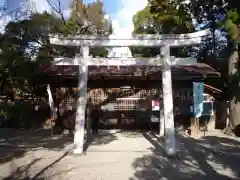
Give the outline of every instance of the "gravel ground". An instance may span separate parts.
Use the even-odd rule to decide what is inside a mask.
[[[240,170],[239,166],[240,158],[240,143],[239,138],[230,138],[217,131],[205,134],[207,136],[196,140],[186,136],[182,132],[177,133],[177,148],[178,154],[177,158],[172,159],[167,158],[164,153],[162,140],[157,135],[146,132],[108,131],[102,131],[98,136],[93,138],[93,141],[87,150],[87,154],[80,156],[76,156],[67,153],[71,146],[72,138],[63,136],[52,138],[47,138],[34,132],[30,137],[30,132],[18,132],[14,138],[10,132],[11,138],[0,139],[0,152],[1,156],[0,163],[0,179],[14,179],[18,180],[29,179],[35,179],[44,180],[48,179],[55,180],[63,180],[67,179],[80,180],[146,180],[167,179],[171,180],[186,179],[214,179],[218,180],[225,179],[240,179]]]

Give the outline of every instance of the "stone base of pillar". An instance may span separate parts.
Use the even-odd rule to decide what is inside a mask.
[[[159,126],[160,124],[159,129],[159,137],[162,137],[160,138],[164,137],[165,131],[165,126],[164,117],[163,110],[160,110],[160,120],[159,124],[160,122]]]
[[[216,122],[216,118],[215,114],[211,116],[209,121],[207,125],[207,130],[210,131],[214,131],[215,130]]]
[[[167,141],[169,140],[166,138],[165,138],[165,152],[167,157],[175,157],[176,156],[175,143],[173,146],[173,142],[166,142]],[[171,140],[175,142],[174,143],[176,142],[173,140]]]
[[[171,159],[175,159],[179,160],[180,158],[179,154],[175,153],[176,154],[170,155],[166,154],[167,158]]]
[[[82,149],[79,149],[75,148],[77,149],[73,149],[72,154],[75,156],[82,156],[86,155],[86,151],[85,153]]]
[[[164,131],[160,130],[159,135],[160,138],[164,138]]]
[[[82,129],[77,129],[79,130],[75,131],[74,138],[74,148],[73,153],[77,154],[81,154],[83,152],[84,140],[84,127],[82,127]]]
[[[190,125],[189,131],[190,130],[189,134],[191,137],[198,138],[200,135],[200,129],[199,122],[199,118],[191,117],[190,120],[191,124]]]
[[[80,149],[73,149],[73,154],[82,154],[83,152],[82,148],[78,148]]]

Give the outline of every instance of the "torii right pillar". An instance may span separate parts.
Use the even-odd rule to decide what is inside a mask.
[[[176,154],[175,134],[174,122],[173,107],[172,85],[171,68],[171,67],[170,46],[169,45],[165,45],[161,47],[161,56],[163,64],[162,69],[162,81],[163,95],[164,115],[164,119],[165,125],[164,123],[165,130],[164,135],[165,133],[165,150],[167,155],[170,156],[175,156]]]

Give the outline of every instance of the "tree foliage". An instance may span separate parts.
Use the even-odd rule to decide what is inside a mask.
[[[184,5],[179,3],[182,1],[156,0],[150,0],[148,5],[144,9],[140,11],[133,17],[134,31],[133,33],[156,34],[176,34],[194,32],[194,25],[192,21],[191,15]],[[159,54],[159,49],[155,48],[133,48],[133,54],[139,54],[142,56],[155,56]],[[171,55],[181,57],[187,56],[188,52],[188,48],[180,48],[176,49],[172,49]]]
[[[227,41],[227,45],[225,49],[223,49],[221,55],[224,63],[221,69],[221,73],[222,75],[220,85],[223,88],[224,92],[222,96],[225,100],[229,100],[230,116],[231,124],[232,128],[233,128],[240,124],[239,115],[240,110],[239,95],[239,82],[240,78],[239,73],[239,37],[240,9],[240,5],[238,1],[229,0],[223,1],[217,0],[209,2],[202,1],[198,0],[200,1],[195,1],[195,4],[198,4],[197,9],[202,11],[196,11],[195,17],[202,17],[198,18],[199,22],[210,22],[211,28],[216,28],[224,34]],[[217,49],[217,46],[213,47]]]
[[[144,9],[136,14],[133,19],[135,30],[138,33],[185,33],[195,31],[196,29],[211,28],[213,34],[201,45],[193,48],[187,49],[187,55],[194,55],[202,62],[209,64],[219,71],[221,72],[221,78],[217,81],[212,81],[213,85],[217,86],[223,90],[222,98],[226,100],[230,100],[230,116],[233,127],[240,123],[239,119],[240,105],[238,101],[239,89],[239,44],[240,2],[235,0],[213,0],[209,1],[203,0],[192,0],[186,1],[178,0],[174,1],[168,0],[149,0],[149,5]]]
[[[73,2],[71,8],[71,13],[69,23],[70,25],[74,26],[74,32],[72,33],[81,34],[89,34],[108,35],[110,31],[111,33],[111,26],[109,22],[105,17],[105,14],[103,10],[103,3],[99,0],[96,1],[88,4],[84,4],[82,0],[73,0]]]
[[[47,37],[48,33],[60,31],[59,23],[58,18],[45,12],[46,13],[40,14],[36,14],[32,15],[29,19],[18,21],[11,22],[5,27],[5,31],[2,35],[0,44],[1,50],[1,56],[0,60],[1,66],[1,91],[7,91],[13,93],[13,92],[17,93],[30,92],[33,90],[31,86],[34,81],[34,74],[36,74],[38,70],[39,65],[43,63],[49,62],[52,56],[50,56],[52,48],[49,43]]]
[[[51,6],[55,13],[42,12],[44,13],[33,13],[25,19],[12,21],[8,23],[0,37],[0,72],[1,70],[0,79],[0,88],[2,92],[14,95],[19,94],[32,93],[39,85],[37,79],[41,64],[48,63],[54,58],[52,57],[62,56],[73,57],[76,51],[74,48],[68,47],[58,47],[50,44],[48,36],[50,34],[61,34],[65,35],[86,34],[102,34],[100,35],[109,34],[111,25],[104,17],[103,6],[101,2],[99,1],[89,4],[84,4],[80,1],[73,1],[78,5],[77,9],[73,7],[69,18],[65,20],[63,14],[60,7]],[[106,55],[106,50],[102,49],[93,49],[92,52],[96,55]]]

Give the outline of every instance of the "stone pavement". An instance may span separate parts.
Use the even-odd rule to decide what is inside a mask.
[[[185,136],[182,132],[177,133],[177,148],[179,157],[176,159],[169,159],[164,155],[163,144],[162,140],[155,134],[147,132],[130,132],[120,131],[102,131],[98,136],[94,138],[87,150],[86,155],[80,156],[76,156],[66,153],[72,139],[64,137],[55,138],[55,140],[47,139],[35,138],[32,143],[24,146],[19,142],[15,146],[9,147],[0,145],[0,150],[1,156],[0,163],[0,179],[12,179],[21,180],[25,179],[54,180],[63,180],[67,179],[80,180],[152,180],[160,179],[165,180],[194,179],[214,179],[218,180],[225,179],[240,179],[240,143],[238,138],[233,139],[225,136],[221,136],[221,133],[209,133],[203,138],[197,140]],[[2,155],[5,150],[9,154]]]

